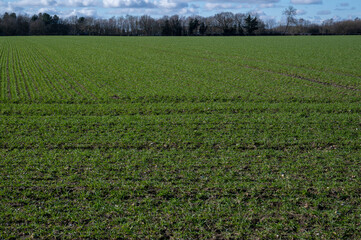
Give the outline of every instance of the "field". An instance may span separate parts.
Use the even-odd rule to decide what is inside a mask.
[[[356,36],[307,37],[138,37],[0,37],[0,239],[34,238],[92,239],[361,239],[361,36]]]

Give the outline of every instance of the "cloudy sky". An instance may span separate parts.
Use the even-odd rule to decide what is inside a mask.
[[[282,12],[287,6],[292,6],[297,9],[298,17],[315,22],[322,22],[323,20],[332,18],[336,20],[347,19],[361,18],[361,0],[222,0],[200,0],[196,1],[192,0],[0,0],[0,14],[6,11],[10,12],[23,13],[31,15],[35,13],[44,12],[51,14],[56,14],[62,17],[75,16],[89,16],[107,18],[114,16],[133,15],[141,15],[146,14],[155,17],[177,14],[184,16],[195,15],[210,16],[223,11],[230,11],[236,13],[256,13],[264,20],[273,19],[277,21],[283,21]]]

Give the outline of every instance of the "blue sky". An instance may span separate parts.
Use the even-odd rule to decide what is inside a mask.
[[[361,0],[202,0],[195,1],[191,0],[0,0],[0,13],[8,12],[25,13],[31,15],[35,13],[44,12],[51,14],[56,14],[62,17],[77,16],[88,16],[104,18],[108,18],[113,16],[136,15],[142,15],[146,14],[155,17],[177,14],[184,16],[197,15],[206,16],[210,16],[223,11],[228,11],[236,13],[257,13],[260,18],[266,21],[272,19],[277,22],[285,20],[281,13],[286,7],[291,6],[297,9],[297,17],[312,21],[313,22],[320,23],[324,20],[332,18],[336,20],[361,18]]]

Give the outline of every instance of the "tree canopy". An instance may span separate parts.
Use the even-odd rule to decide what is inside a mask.
[[[0,16],[0,35],[4,36],[25,35],[105,35],[128,36],[231,36],[254,35],[308,34],[361,34],[361,19],[342,21],[336,21],[328,20],[321,24],[315,24],[303,19],[296,19],[296,9],[292,7],[288,7],[283,13],[286,17],[286,26],[271,20],[264,22],[255,15],[229,12],[222,12],[209,17],[195,16],[186,17],[177,15],[154,18],[148,15],[138,16],[133,16],[129,15],[105,19],[89,17],[80,17],[74,16],[63,19],[56,15],[51,15],[47,13],[41,13],[30,16],[7,12]]]

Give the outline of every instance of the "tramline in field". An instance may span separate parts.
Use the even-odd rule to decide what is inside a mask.
[[[361,189],[360,185],[361,169],[361,71],[360,36],[296,37],[84,37],[55,37],[0,37],[0,239],[30,238],[153,239],[163,238],[186,239],[266,239],[284,238],[361,239]]]
[[[323,94],[330,96],[329,92],[342,92],[341,96],[345,94],[351,94],[349,90],[360,91],[359,83],[360,77],[357,68],[358,59],[355,55],[358,37],[313,38],[301,37],[286,41],[282,38],[258,38],[250,48],[251,38],[181,38],[174,40],[167,38],[151,38],[144,40],[133,38],[75,38],[67,37],[39,38],[25,37],[1,39],[3,50],[3,63],[2,74],[4,87],[1,98],[3,102],[33,101],[39,102],[40,98],[53,102],[83,102],[90,101],[111,102],[111,96],[119,96],[123,98],[133,98],[155,96],[176,96],[181,98],[208,97],[210,92],[214,98],[248,97],[250,92],[265,95],[265,100],[276,98],[279,101],[302,98],[309,99],[319,98]],[[347,59],[335,58],[334,55],[346,55]],[[339,40],[346,42],[343,46],[339,46]]]

